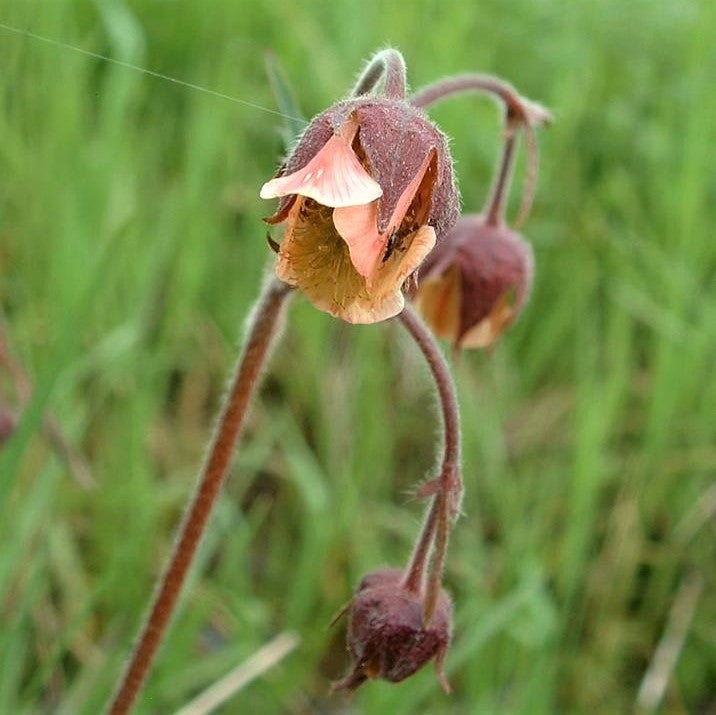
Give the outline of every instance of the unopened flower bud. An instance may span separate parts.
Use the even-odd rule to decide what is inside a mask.
[[[530,293],[534,269],[534,261],[531,247],[518,233],[503,225],[488,225],[482,215],[475,214],[462,217],[448,235],[443,243],[432,252],[421,269],[421,283],[416,295],[417,307],[436,335],[451,341],[456,348],[480,348],[489,346],[516,320]]]
[[[404,573],[397,569],[386,569],[366,575],[360,583],[349,607],[348,647],[356,662],[350,674],[333,685],[334,689],[354,690],[369,678],[382,678],[391,682],[399,682],[410,676],[434,658],[439,681],[447,693],[450,689],[442,670],[443,661],[450,642],[452,623],[452,603],[446,592],[441,588],[433,618],[427,627],[423,620],[423,596],[404,587]]]

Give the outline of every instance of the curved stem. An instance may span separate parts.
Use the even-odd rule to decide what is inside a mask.
[[[117,715],[129,712],[137,697],[146,678],[176,605],[177,600],[226,474],[249,404],[255,392],[261,370],[277,332],[278,322],[285,300],[291,288],[273,278],[266,286],[251,316],[245,346],[238,361],[233,382],[226,396],[218,424],[190,506],[181,525],[169,563],[161,579],[150,610],[129,663],[109,708],[111,715]]]
[[[376,53],[372,58],[359,78],[350,96],[356,97],[367,94],[373,90],[381,79],[385,77],[383,92],[386,97],[394,99],[404,99],[406,95],[406,66],[401,53],[395,49],[389,48]]]
[[[475,73],[471,73],[443,79],[426,86],[414,94],[410,99],[410,103],[417,107],[423,108],[454,95],[469,92],[479,92],[495,96],[502,100],[508,109],[519,115],[523,110],[523,99],[510,84],[494,76]]]
[[[444,452],[440,475],[438,479],[423,486],[419,491],[419,496],[425,496],[445,490],[451,500],[450,509],[452,516],[456,516],[459,512],[462,485],[459,473],[460,447],[459,412],[455,386],[448,366],[430,331],[419,317],[410,304],[406,303],[404,310],[399,315],[400,320],[418,345],[425,357],[432,374],[438,393],[442,413],[444,433]]]
[[[534,196],[537,172],[538,156],[534,130],[535,126],[550,123],[552,114],[544,107],[521,96],[510,84],[490,75],[476,74],[467,74],[441,80],[422,89],[409,100],[416,107],[423,108],[454,95],[469,92],[477,92],[495,96],[503,102],[506,108],[507,136],[505,150],[499,164],[495,188],[500,187],[503,193],[499,198],[500,203],[504,204],[504,197],[508,189],[518,126],[524,126],[526,135],[528,162],[524,183],[522,199],[516,224],[517,227],[524,221],[529,213]],[[494,189],[488,206],[493,203],[496,195]],[[508,153],[508,164],[505,168],[505,153]],[[499,205],[498,210],[503,211],[503,207]]]
[[[450,522],[458,516],[463,488],[459,472],[460,452],[460,437],[458,405],[455,387],[447,364],[431,333],[407,303],[400,316],[400,320],[423,352],[434,378],[441,404],[444,432],[444,456],[439,477],[420,488],[419,495],[435,494],[407,568],[403,584],[405,588],[414,592],[422,591],[427,562],[432,544],[435,539],[435,554],[425,596],[423,617],[426,628],[430,623],[434,614],[440,590],[447,551]]]
[[[514,163],[517,139],[517,126],[508,118],[502,153],[491,192],[484,211],[486,225],[497,227],[504,223],[505,206],[507,201]]]

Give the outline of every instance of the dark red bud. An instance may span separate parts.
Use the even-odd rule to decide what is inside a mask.
[[[366,575],[360,583],[349,608],[348,647],[356,662],[351,672],[344,678],[334,684],[333,689],[354,690],[369,678],[382,678],[391,682],[399,682],[413,674],[435,657],[437,675],[445,691],[449,693],[449,686],[442,672],[442,664],[451,639],[452,605],[449,596],[441,589],[432,621],[426,628],[423,621],[423,595],[407,590],[403,585],[404,573],[397,569],[386,569]]]
[[[456,347],[484,347],[490,345],[515,321],[525,304],[530,292],[534,269],[534,259],[531,247],[518,233],[503,225],[497,226],[487,224],[482,215],[469,215],[461,218],[447,236],[445,241],[428,255],[421,268],[421,283],[416,298],[421,312],[438,336],[452,340]]]

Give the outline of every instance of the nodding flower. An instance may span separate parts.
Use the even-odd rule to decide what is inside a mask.
[[[333,690],[354,690],[370,678],[380,678],[397,683],[412,675],[430,661],[435,658],[436,673],[445,693],[451,690],[443,672],[443,662],[451,640],[452,622],[452,603],[446,592],[441,588],[437,601],[434,615],[429,625],[425,625],[423,606],[424,595],[405,586],[405,574],[400,569],[386,569],[367,574],[361,581],[347,610],[349,616],[348,637],[348,648],[356,662],[347,676],[333,684]]]
[[[526,183],[518,224],[526,217],[529,211],[536,179],[537,161],[534,127],[550,121],[552,116],[546,109],[518,95],[512,87],[496,78],[482,75],[467,75],[443,81],[424,90],[412,99],[421,108],[455,93],[470,91],[486,92],[498,96],[506,105],[506,128],[502,155],[498,165],[491,195],[483,212],[462,216],[421,267],[421,283],[414,295],[417,308],[437,335],[452,341],[454,349],[489,347],[515,321],[525,304],[530,292],[534,270],[533,251],[517,232],[506,225],[504,213],[511,180],[517,136],[524,129],[528,151]]]
[[[352,97],[325,110],[312,120],[276,176],[262,187],[260,194],[263,199],[280,198],[278,209],[266,222],[273,224],[285,223],[285,231],[277,249],[276,275],[283,281],[301,289],[317,308],[352,323],[373,323],[397,315],[404,306],[403,287],[445,232],[457,221],[459,201],[446,138],[405,96],[405,67],[401,56],[394,49],[377,53],[359,80]]]
[[[534,267],[533,253],[529,244],[516,232],[503,225],[497,226],[489,224],[481,213],[462,216],[450,233],[441,250],[430,256],[422,271],[421,284],[416,297],[416,306],[437,336],[451,341],[456,349],[489,347],[515,321],[527,301],[531,289]]]

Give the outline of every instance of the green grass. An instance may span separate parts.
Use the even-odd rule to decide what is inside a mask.
[[[430,668],[400,686],[371,682],[348,704],[327,689],[348,667],[341,628],[326,628],[362,574],[379,566],[404,563],[422,510],[408,492],[435,464],[437,419],[423,364],[395,324],[348,327],[296,300],[175,621],[138,712],[170,713],[286,628],[301,635],[300,648],[225,705],[221,712],[492,713],[631,713],[644,675],[687,584],[701,584],[660,712],[710,712],[716,701],[713,492],[716,465],[716,259],[714,191],[716,13],[708,2],[430,2],[316,2],[302,8],[284,3],[27,0],[1,6],[0,22],[164,73],[270,109],[276,106],[263,67],[265,49],[275,50],[307,114],[319,111],[347,91],[365,58],[388,43],[403,50],[414,88],[445,74],[474,70],[497,73],[554,110],[557,121],[541,137],[541,172],[535,209],[525,228],[538,260],[535,291],[520,321],[490,354],[466,354],[456,368],[464,432],[465,515],[454,532],[446,577],[456,605],[455,638],[446,666],[455,694],[443,696]],[[12,438],[0,450],[0,713],[99,713],[122,666],[191,489],[244,322],[270,258],[260,218],[270,211],[257,189],[273,173],[281,146],[281,120],[274,115],[0,29],[0,304],[9,341],[33,381],[33,398]],[[483,99],[465,97],[432,112],[451,137],[466,210],[481,208],[498,148],[497,112]],[[89,463],[98,487],[83,490],[40,432],[41,416],[49,410]],[[14,405],[12,382],[1,374],[0,401]]]

